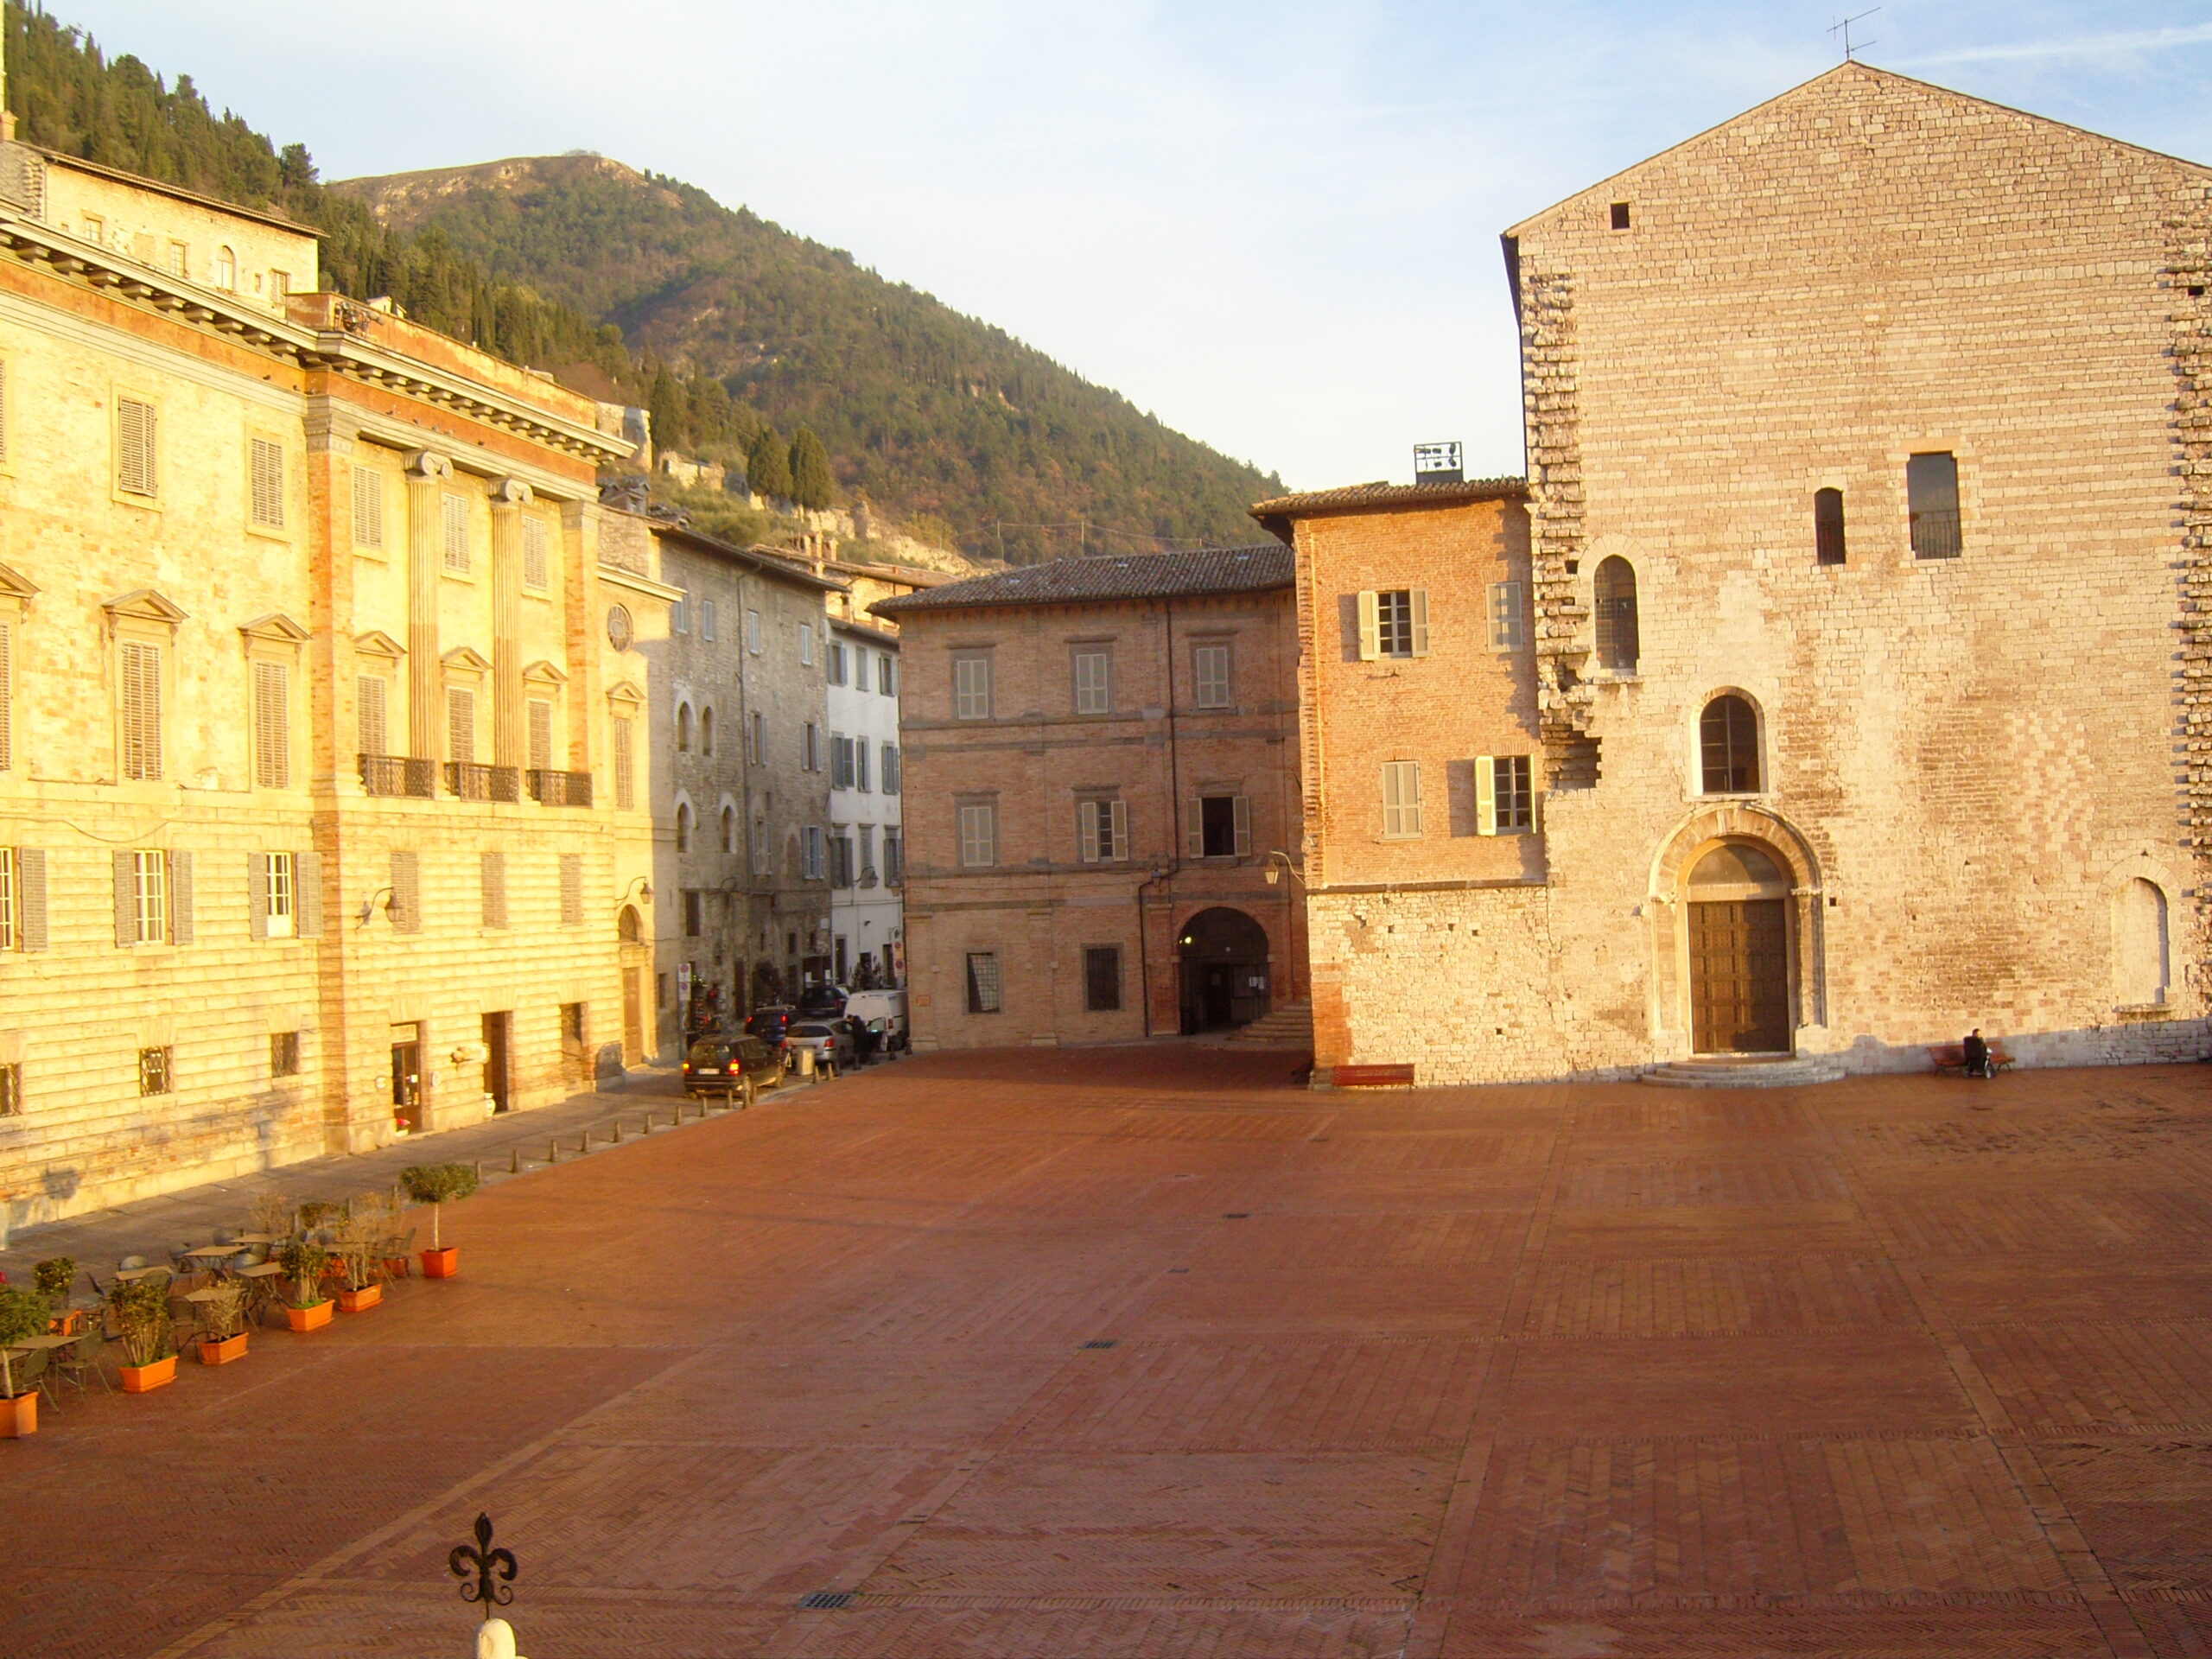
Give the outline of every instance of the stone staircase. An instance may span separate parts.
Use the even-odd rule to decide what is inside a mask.
[[[1662,1086],[1701,1088],[1781,1087],[1833,1082],[1846,1077],[1845,1068],[1835,1058],[1824,1056],[1803,1056],[1790,1058],[1746,1057],[1742,1058],[1707,1057],[1659,1065],[1643,1072],[1639,1081]]]
[[[1260,1018],[1236,1029],[1229,1039],[1233,1043],[1288,1047],[1298,1046],[1310,1049],[1313,1042],[1313,1021],[1310,1001],[1298,1001],[1281,1005]]]

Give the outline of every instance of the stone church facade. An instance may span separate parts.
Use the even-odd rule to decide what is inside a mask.
[[[1698,1054],[1807,1058],[1832,1071],[1924,1067],[1926,1046],[1981,1026],[2028,1065],[2193,1058],[2204,1049],[2202,780],[2212,452],[2204,394],[2212,171],[1852,62],[1525,220],[1503,238],[1522,341],[1529,481],[1332,492],[1262,504],[1255,513],[1297,551],[1305,847],[1318,1067],[1390,1065],[1422,1084],[1626,1074]]]

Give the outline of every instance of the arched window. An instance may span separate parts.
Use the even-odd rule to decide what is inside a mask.
[[[711,756],[715,753],[714,713],[711,707],[702,707],[699,715],[700,750],[703,755]]]
[[[691,845],[694,820],[692,810],[689,803],[678,803],[676,817],[677,847],[679,853],[690,852]]]
[[[1600,667],[1617,673],[1631,674],[1636,672],[1640,650],[1637,600],[1635,574],[1626,559],[1612,555],[1601,562],[1593,577],[1597,649]]]
[[[2130,880],[2115,894],[2113,925],[2116,1002],[2122,1007],[2150,1007],[2165,1003],[2171,982],[2167,901],[2158,885],[2139,877]]]
[[[676,726],[676,747],[678,753],[689,753],[691,748],[693,717],[690,707],[687,704],[679,704],[677,713]]]
[[[633,906],[625,905],[618,916],[618,938],[620,943],[634,944],[641,942],[641,922],[639,912]]]
[[[217,249],[213,257],[213,286],[226,291],[235,291],[237,275],[236,259],[232,250],[227,246],[221,246]]]
[[[738,850],[737,815],[734,806],[726,804],[721,811],[721,849],[725,855],[734,855]]]
[[[1815,533],[1816,563],[1821,566],[1843,566],[1847,560],[1843,495],[1840,489],[1831,487],[1816,490],[1814,498],[1814,520]]]
[[[1762,788],[1757,715],[1747,700],[1736,695],[1726,694],[1713,698],[1702,711],[1700,725],[1702,793],[1708,794],[1756,793]]]

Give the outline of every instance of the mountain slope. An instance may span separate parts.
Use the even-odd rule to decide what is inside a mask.
[[[1132,551],[1164,541],[1246,538],[1248,503],[1280,489],[1280,481],[1189,439],[1008,335],[742,209],[727,209],[702,190],[595,156],[573,154],[340,182],[327,188],[367,207],[387,232],[420,242],[426,235],[493,274],[620,328],[631,347],[722,384],[741,407],[788,433],[806,424],[828,444],[841,490],[861,493],[901,518],[943,520],[964,550],[1024,562],[1089,548]]]

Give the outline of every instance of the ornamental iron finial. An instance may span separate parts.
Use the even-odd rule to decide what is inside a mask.
[[[476,1583],[463,1583],[459,1592],[465,1601],[482,1604],[486,1620],[493,1618],[494,1607],[512,1603],[513,1591],[508,1586],[518,1574],[517,1559],[508,1548],[492,1548],[493,1527],[487,1515],[480,1513],[474,1523],[474,1548],[466,1544],[454,1548],[448,1557],[449,1572],[466,1581],[474,1573]]]

